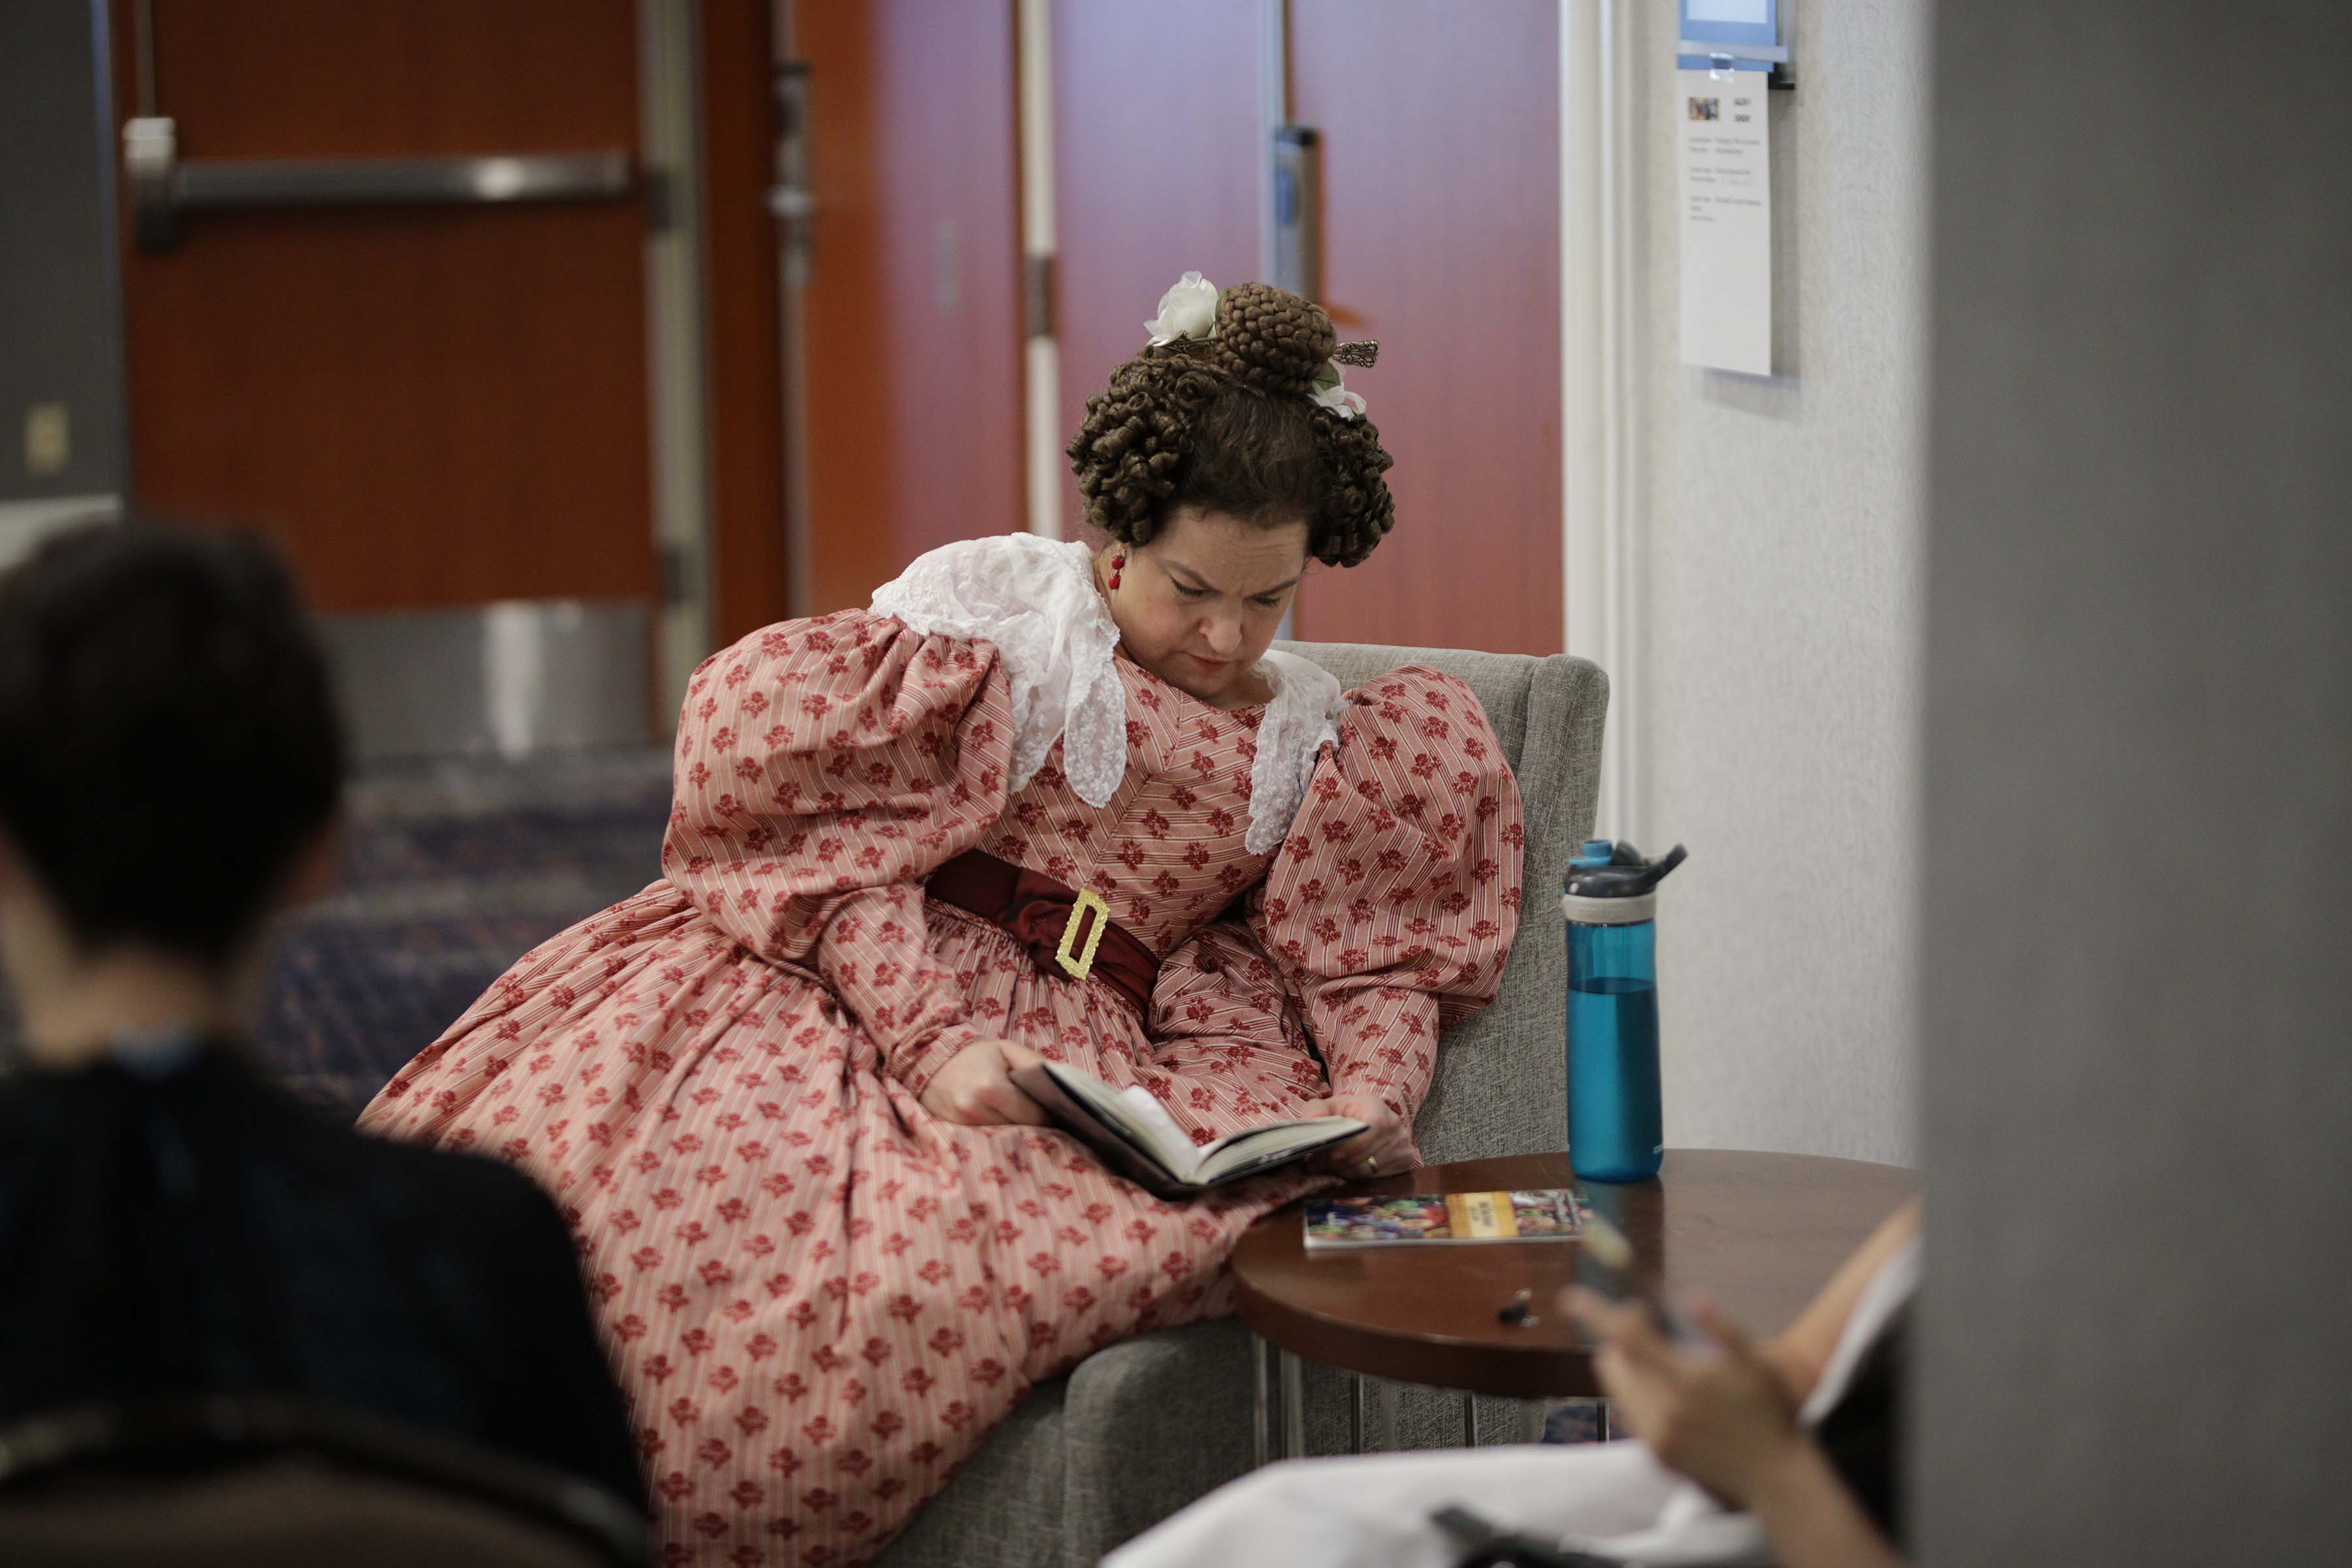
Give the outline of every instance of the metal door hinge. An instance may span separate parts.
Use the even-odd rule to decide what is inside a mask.
[[[675,172],[667,168],[648,168],[642,175],[645,215],[648,230],[656,234],[667,233],[677,223],[677,191]]]
[[[1319,133],[1312,127],[1286,123],[1274,130],[1272,193],[1273,196],[1274,286],[1312,301],[1321,299]]]
[[[682,542],[667,541],[660,543],[657,557],[660,599],[665,607],[676,607],[688,605],[693,599],[690,585],[692,553],[689,547]]]
[[[775,109],[774,184],[766,195],[769,209],[779,224],[786,282],[793,288],[805,287],[812,278],[818,204],[813,184],[811,75],[807,61],[791,59],[778,62],[772,79]]]
[[[1051,254],[1025,256],[1024,261],[1023,320],[1024,340],[1052,339],[1055,335],[1054,306],[1055,258]]]

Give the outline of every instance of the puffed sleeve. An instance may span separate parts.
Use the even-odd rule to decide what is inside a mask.
[[[1480,703],[1458,679],[1410,666],[1349,693],[1341,714],[1339,746],[1324,750],[1301,807],[1252,906],[1251,926],[1298,1001],[1309,1037],[1324,1059],[1335,1093],[1360,1093],[1381,1100],[1409,1124],[1430,1087],[1439,1032],[1495,996],[1518,919],[1523,829],[1517,790]]]
[[[673,806],[663,850],[664,873],[692,904],[732,938],[765,959],[813,969],[881,1047],[887,1070],[918,1094],[949,1057],[985,1033],[969,1023],[950,973],[930,963],[921,878],[974,844],[1004,806],[1013,727],[1007,675],[991,644],[909,632],[893,619],[855,611],[771,627],[713,657],[695,674],[680,717]]]

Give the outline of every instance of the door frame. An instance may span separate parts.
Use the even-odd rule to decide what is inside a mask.
[[[1638,52],[1641,41],[1631,0],[1559,0],[1562,442],[1563,647],[1599,665],[1611,681],[1609,735],[1602,759],[1596,830],[1639,842],[1648,837],[1645,638],[1648,622],[1648,574],[1639,489],[1642,388],[1637,373],[1643,288],[1635,251],[1640,227]]]
[[[646,231],[646,322],[648,346],[650,449],[656,552],[655,693],[657,712],[677,710],[694,669],[712,649],[715,622],[708,230],[707,226],[699,0],[637,0],[642,172],[653,191],[653,218]]]

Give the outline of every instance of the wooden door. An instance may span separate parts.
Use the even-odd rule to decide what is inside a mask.
[[[1016,531],[1024,525],[1014,10],[1009,0],[803,1],[792,7],[792,49],[807,68],[814,226],[801,300],[803,458],[808,614],[860,605],[918,553],[960,538]]]
[[[1289,58],[1293,118],[1321,132],[1323,300],[1343,337],[1381,340],[1379,365],[1350,374],[1397,464],[1388,477],[1399,511],[1396,530],[1361,566],[1311,574],[1299,596],[1299,637],[1551,654],[1563,648],[1558,5],[1547,0],[1289,0]]]
[[[1186,270],[1197,270],[1222,288],[1260,278],[1262,0],[1170,0],[1148,5],[1087,0],[1057,0],[1051,16],[1056,244],[1055,317],[1062,435],[1076,433],[1088,396],[1101,393],[1113,368],[1142,349],[1160,295]],[[1065,482],[1064,533],[1074,537],[1080,505],[1074,482]]]
[[[166,251],[124,245],[123,289],[132,488],[142,507],[184,518],[258,524],[284,543],[314,605],[330,611],[451,607],[503,599],[654,599],[656,575],[651,513],[643,204],[610,200],[544,205],[353,207],[194,213]],[[634,149],[638,145],[637,11],[630,0],[404,0],[399,5],[318,5],[310,0],[160,0],[147,8],[157,110],[176,120],[184,158],[299,159]],[[114,5],[115,100],[125,116],[138,111],[141,68],[131,0]]]

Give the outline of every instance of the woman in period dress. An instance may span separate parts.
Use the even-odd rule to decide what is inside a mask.
[[[1407,668],[1344,695],[1328,673],[1267,647],[1307,561],[1355,565],[1391,526],[1385,454],[1334,356],[1361,363],[1312,304],[1257,284],[1218,293],[1189,274],[1070,446],[1101,550],[1013,534],[937,550],[877,594],[871,609],[772,626],[707,661],[684,703],[661,881],[534,950],[386,1087],[362,1118],[370,1130],[509,1159],[552,1190],[573,1225],[675,1563],[846,1564],[875,1553],[1032,1386],[1118,1338],[1226,1311],[1225,1259],[1247,1224],[1318,1180],[1296,1169],[1171,1205],[1111,1175],[1012,1085],[1008,1073],[1042,1055],[1154,1093],[1200,1142],[1270,1120],[1336,1112],[1370,1124],[1326,1165],[1367,1173],[1406,1163],[1440,1029],[1493,997],[1517,920],[1521,830],[1514,784],[1475,698],[1450,677]],[[1074,978],[1054,958],[1081,889],[1109,911],[1091,970]]]

